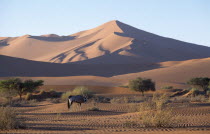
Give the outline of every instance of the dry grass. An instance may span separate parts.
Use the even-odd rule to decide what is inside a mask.
[[[18,122],[17,115],[17,114],[15,110],[13,109],[15,108],[7,107],[0,107],[0,129],[9,130],[9,129],[13,129],[22,128],[23,126],[23,125],[19,120]]]
[[[93,92],[92,92],[87,88],[83,86],[78,86],[80,87],[76,87],[73,91],[69,91],[62,94],[61,99],[62,101],[66,101],[69,96],[72,95],[81,95],[86,97],[89,98],[93,97]]]
[[[184,96],[176,97],[169,99],[174,103],[183,103],[198,102],[209,102],[209,98],[204,96],[205,95],[199,95],[195,96],[194,97],[192,96]]]
[[[165,110],[150,111],[140,113],[142,114],[141,119],[142,119],[142,123],[143,123],[145,127],[174,127],[176,123],[177,120],[176,117],[174,117],[171,110],[169,109],[163,109]]]
[[[114,97],[116,98],[112,98],[110,101],[110,103],[115,104],[126,103],[130,102],[129,101],[128,97]]]
[[[27,93],[25,97],[25,100],[29,100],[32,99],[32,93]]]
[[[145,127],[174,127],[176,124],[178,120],[176,116],[175,118],[172,113],[172,109],[167,105],[168,99],[169,98],[165,95],[160,95],[154,94],[152,100],[145,102],[144,102],[140,104],[140,110],[141,118],[142,122]]]
[[[136,103],[130,103],[127,110],[128,113],[139,112],[140,111],[140,107],[139,109],[140,105]]]

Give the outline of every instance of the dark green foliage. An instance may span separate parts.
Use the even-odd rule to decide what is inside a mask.
[[[147,79],[138,77],[137,79],[131,80],[129,82],[129,87],[130,89],[135,91],[142,92],[142,95],[144,95],[144,92],[147,91],[152,90],[150,91],[155,91],[155,81],[154,83],[151,79]]]
[[[3,94],[7,94],[7,97],[8,95],[11,99],[11,97],[17,95],[17,93],[20,97],[20,99],[22,99],[22,95],[25,93],[31,92],[35,91],[38,87],[43,85],[43,81],[41,80],[34,81],[32,80],[28,80],[22,81],[21,79],[17,78],[10,78],[12,79],[4,80],[0,81],[0,90],[1,90]]]
[[[210,80],[210,78],[206,77],[195,77],[197,78],[192,78],[186,83],[195,87],[203,88],[202,89],[206,94],[206,92],[208,89],[209,84]]]
[[[15,89],[19,88],[21,81],[20,79],[16,78],[10,78],[12,79],[5,80],[1,80],[0,83],[0,92],[3,97],[7,98],[10,103],[12,98],[12,97],[16,95],[17,95],[17,90]]]

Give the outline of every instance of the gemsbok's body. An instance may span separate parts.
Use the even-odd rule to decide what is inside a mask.
[[[70,109],[71,105],[75,102],[79,104],[80,104],[81,107],[81,103],[84,103],[88,100],[86,98],[80,95],[75,95],[77,96],[70,96],[68,97],[68,101],[67,106],[68,104],[68,109]]]

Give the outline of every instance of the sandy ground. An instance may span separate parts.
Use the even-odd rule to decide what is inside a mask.
[[[51,103],[47,101],[43,102],[39,102],[36,106],[20,107],[16,107],[20,114],[19,116],[24,120],[27,125],[26,129],[21,130],[0,131],[0,133],[63,133],[124,133],[135,133],[156,134],[154,133],[163,134],[169,134],[167,133],[179,134],[183,133],[188,134],[201,134],[210,133],[210,103],[193,103],[185,105],[186,104],[174,104],[174,116],[181,117],[182,121],[179,122],[179,128],[146,128],[142,126],[140,119],[140,114],[137,112],[128,113],[128,109],[132,107],[130,103],[115,104],[115,103],[95,103],[90,102],[83,104],[81,108],[76,104],[73,105],[69,111],[67,108],[66,103]],[[132,121],[137,122],[137,125],[132,127],[125,126],[126,121]],[[87,110],[93,107],[96,107],[100,109],[100,111],[89,111]]]
[[[95,28],[68,36],[59,36],[54,34],[38,36],[25,35],[20,37],[0,37],[0,63],[1,67],[0,72],[0,79],[5,79],[9,77],[20,77],[24,79],[40,79],[44,80],[49,89],[53,88],[59,91],[65,91],[70,90],[75,87],[74,85],[87,85],[99,94],[116,96],[133,94],[132,92],[118,86],[123,85],[127,85],[128,81],[137,77],[145,77],[150,78],[156,82],[156,88],[159,89],[163,86],[173,86],[176,88],[186,88],[186,81],[193,77],[210,77],[210,73],[209,69],[210,65],[210,48],[163,37],[137,29],[133,27],[118,21],[112,21]],[[139,113],[128,113],[129,104],[121,104],[101,103],[96,105],[101,111],[88,111],[88,109],[94,107],[92,103],[84,104],[81,109],[76,107],[71,111],[67,110],[65,102],[56,104],[45,101],[39,103],[35,106],[17,107],[21,117],[24,119],[27,125],[27,129],[21,130],[1,131],[0,133],[150,133],[154,134],[159,133],[165,134],[167,133],[182,134],[180,133],[190,134],[209,133],[210,119],[210,111],[209,104],[193,104],[175,107],[174,115],[183,118],[184,122],[179,124],[180,128],[158,128],[128,127],[124,126],[125,122],[130,120],[138,122],[140,127],[139,117]]]

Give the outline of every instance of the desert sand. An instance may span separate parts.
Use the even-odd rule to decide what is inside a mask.
[[[42,101],[33,106],[17,107],[16,108],[19,112],[19,117],[25,120],[27,127],[26,129],[12,130],[4,131],[0,131],[0,133],[33,133],[31,134],[40,133],[98,133],[134,133],[153,134],[157,133],[164,134],[183,134],[181,133],[190,134],[205,134],[210,133],[209,126],[210,122],[209,120],[210,116],[209,111],[209,103],[175,103],[173,112],[175,117],[183,119],[180,123],[178,128],[149,128],[141,126],[140,118],[140,114],[137,112],[128,112],[132,105],[138,105],[138,103],[134,104],[128,103],[99,103],[95,104],[90,102],[83,104],[81,108],[77,105],[73,105],[72,109],[68,110],[65,102],[59,103],[54,103],[47,101]],[[133,126],[127,126],[126,124],[127,120],[138,123]],[[99,111],[89,111],[88,109],[92,108],[93,106],[99,108]],[[126,95],[127,97],[131,97],[135,96],[142,97],[137,94],[133,95]],[[112,97],[117,95],[111,94]],[[102,93],[107,94],[106,91]],[[106,95],[107,97],[110,95]],[[123,97],[123,95],[120,96]]]
[[[0,37],[0,80],[18,76],[22,79],[44,80],[45,85],[40,88],[46,91],[53,89],[60,92],[65,92],[71,90],[79,85],[86,86],[98,95],[109,97],[140,97],[140,94],[123,87],[127,85],[129,81],[138,77],[150,78],[156,82],[156,88],[158,93],[168,93],[168,91],[158,89],[164,86],[172,86],[176,89],[184,89],[190,86],[185,84],[191,77],[210,77],[210,48],[205,46],[185,42],[161,36],[138,29],[116,20],[113,20],[92,29],[65,36],[61,36],[54,34],[47,34],[38,36],[30,35],[25,35],[18,37]],[[98,111],[89,111],[88,109],[93,107],[93,103],[89,102],[83,105],[81,109],[75,106],[72,112],[68,110],[65,102],[55,103],[45,100],[33,106],[16,107],[20,117],[24,119],[27,125],[27,129],[0,131],[0,133],[123,133],[121,134],[130,133],[149,133],[154,134],[158,133],[167,134],[179,134],[183,133],[188,134],[202,134],[209,133],[210,119],[210,113],[209,102],[183,103],[173,104],[174,116],[184,119],[184,122],[179,123],[179,127],[173,128],[149,128],[141,127],[141,123],[139,123],[139,113],[135,112],[128,112],[130,103],[115,104],[111,103],[97,103]],[[125,121],[137,121],[139,126],[125,127]],[[153,95],[150,91],[147,95]]]
[[[31,60],[48,62],[59,63],[68,63],[72,62],[81,63],[89,63],[94,64],[98,63],[115,64],[122,64],[133,63],[133,64],[161,62],[168,61],[180,61],[193,59],[204,58],[210,57],[210,48],[208,47],[197,45],[159,36],[154,34],[143,31],[123,23],[119,21],[114,20],[92,29],[84,31],[67,36],[60,36],[53,34],[44,35],[38,36],[26,35],[18,37],[10,38],[0,38],[0,54],[15,57]]]

